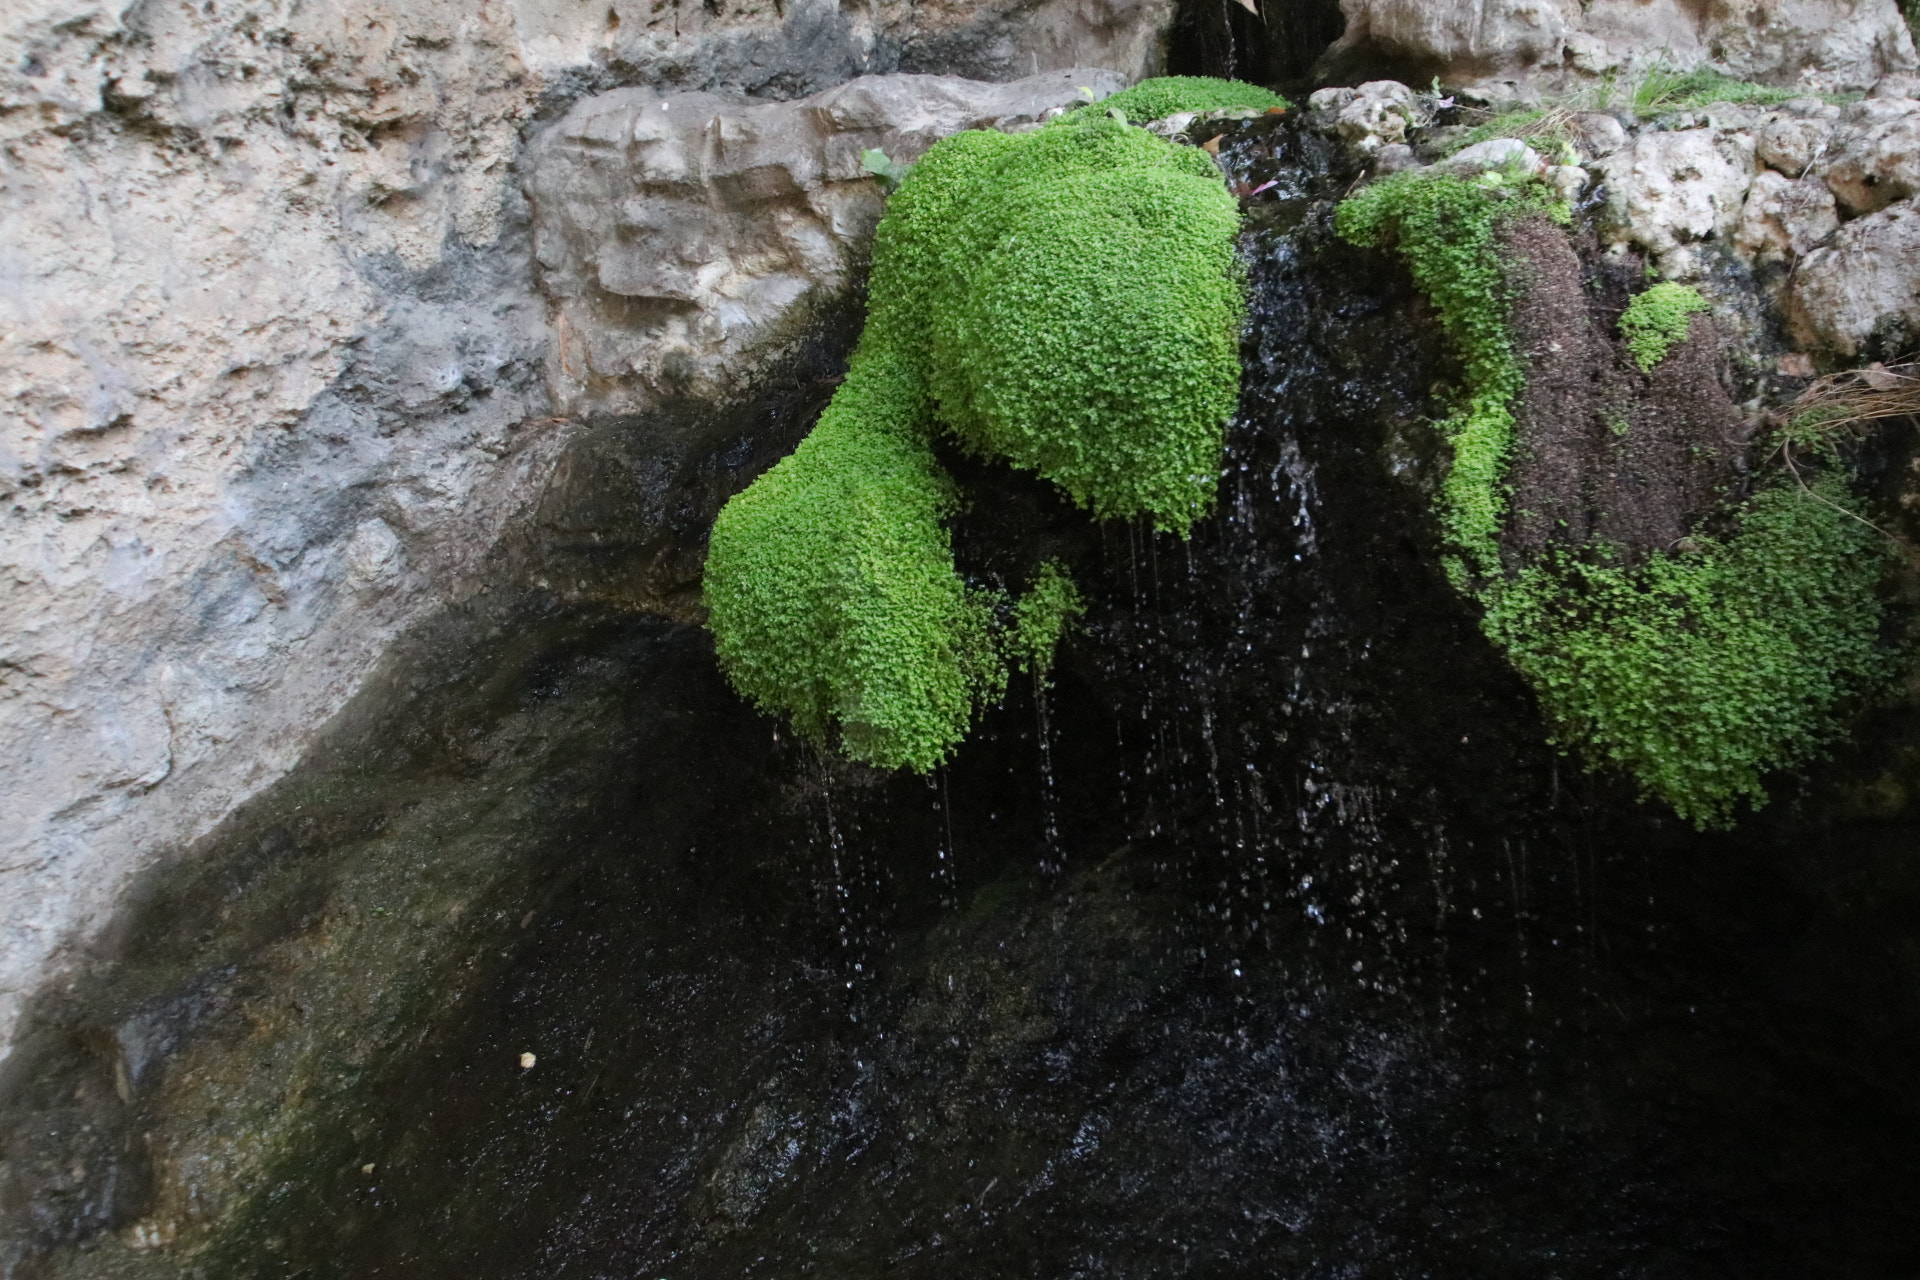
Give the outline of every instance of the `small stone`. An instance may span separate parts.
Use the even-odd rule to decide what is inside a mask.
[[[1441,168],[1466,172],[1513,168],[1529,173],[1536,173],[1541,169],[1543,162],[1541,156],[1525,142],[1511,138],[1499,138],[1469,146],[1442,163]]]
[[[1404,143],[1409,126],[1423,122],[1417,98],[1412,88],[1395,81],[1374,81],[1363,85],[1339,108],[1335,128],[1355,156],[1370,158],[1386,146]],[[1310,100],[1315,103],[1331,103],[1345,96],[1345,90],[1338,98],[1323,91]]]
[[[1590,181],[1587,171],[1579,165],[1561,165],[1549,168],[1546,175],[1547,180],[1561,200],[1571,203],[1586,189]]]
[[[1420,167],[1420,163],[1411,147],[1403,143],[1384,145],[1375,156],[1374,167],[1375,173],[1382,176]]]
[[[1867,96],[1871,99],[1920,99],[1920,76],[1901,74],[1885,76],[1873,85]]]
[[[365,1175],[371,1175],[374,1171],[376,1167],[375,1163],[370,1162],[361,1166],[361,1172]]]
[[[536,1055],[531,1052],[522,1052],[519,1057],[519,1065],[524,1070],[533,1068],[536,1064],[537,1060]]]
[[[1598,159],[1613,154],[1628,143],[1628,135],[1620,121],[1613,116],[1603,112],[1587,112],[1575,116],[1572,125],[1578,149],[1588,157]]]

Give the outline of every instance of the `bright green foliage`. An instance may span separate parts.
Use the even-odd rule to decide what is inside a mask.
[[[846,754],[883,767],[933,768],[966,732],[978,703],[998,695],[999,680],[986,607],[971,596],[955,569],[943,518],[957,498],[934,458],[920,424],[923,394],[906,362],[883,347],[861,350],[840,392],[800,448],[730,502],[712,531],[704,588],[719,659],[738,690],[766,711],[787,713],[802,736],[825,742],[836,725]]]
[[[969,448],[1039,471],[1101,517],[1149,515],[1160,528],[1184,532],[1212,500],[1225,422],[1237,399],[1241,288],[1233,252],[1239,210],[1209,158],[1103,114],[1081,110],[1023,136],[971,131],[940,142],[904,176],[876,236],[867,327],[844,384],[803,446],[726,506],[714,528],[704,584],[719,658],[738,689],[766,711],[788,714],[801,735],[883,768],[933,769],[964,736],[977,709],[1002,695],[1008,660],[1041,670],[1079,602],[1070,580],[1051,568],[1014,608],[1011,634],[997,634],[994,607],[959,578],[942,519],[960,500],[930,450],[931,432],[944,426]],[[1226,104],[1265,105],[1264,91],[1209,81],[1148,82],[1131,92],[1141,116]]]
[[[1541,208],[1538,190],[1510,189],[1446,173],[1412,170],[1373,184],[1341,204],[1336,215],[1337,233],[1357,245],[1397,247],[1418,285],[1433,303],[1464,365],[1465,386],[1461,401],[1441,427],[1454,456],[1441,493],[1441,522],[1449,547],[1449,572],[1464,588],[1470,576],[1491,579],[1501,572],[1497,536],[1506,508],[1503,481],[1516,427],[1511,405],[1524,387],[1524,372],[1508,330],[1513,293],[1496,242],[1498,221],[1523,208]]]
[[[1078,110],[1102,114],[1117,109],[1130,121],[1150,121],[1181,113],[1256,109],[1289,108],[1289,102],[1278,94],[1248,83],[1199,77],[1175,76],[1151,79]]]
[[[1534,687],[1561,741],[1583,744],[1595,758],[1627,768],[1647,791],[1699,826],[1726,825],[1739,803],[1762,804],[1764,774],[1805,761],[1836,734],[1835,703],[1870,690],[1887,669],[1877,645],[1880,611],[1874,588],[1884,560],[1877,534],[1836,509],[1850,504],[1843,483],[1829,476],[1809,491],[1781,481],[1757,494],[1738,514],[1736,530],[1724,540],[1696,537],[1690,551],[1657,555],[1639,569],[1564,560],[1526,568],[1510,586],[1490,596],[1486,627]]]
[[[1717,103],[1773,105],[1804,95],[1805,91],[1744,82],[1709,68],[1683,72],[1657,67],[1648,71],[1636,88],[1633,99],[1634,113],[1644,117],[1667,111],[1699,109]]]
[[[1044,677],[1050,669],[1058,644],[1071,624],[1084,613],[1084,603],[1071,577],[1057,561],[1048,561],[1042,566],[1033,586],[1014,606],[1012,627],[1007,642],[1008,655],[1019,670]]]
[[[1874,589],[1884,558],[1874,534],[1847,507],[1844,484],[1826,478],[1811,492],[1779,483],[1748,502],[1727,538],[1696,537],[1691,552],[1661,554],[1631,570],[1598,546],[1507,571],[1497,538],[1506,512],[1505,478],[1516,427],[1512,407],[1526,377],[1510,331],[1513,290],[1495,238],[1500,219],[1544,198],[1523,188],[1443,174],[1408,173],[1373,184],[1342,204],[1335,228],[1352,242],[1397,247],[1458,350],[1466,372],[1462,402],[1442,426],[1454,452],[1439,509],[1454,584],[1484,604],[1484,628],[1536,690],[1561,742],[1585,746],[1590,763],[1622,766],[1681,816],[1702,826],[1726,824],[1738,803],[1762,801],[1761,776],[1804,761],[1836,732],[1835,706],[1880,680],[1884,665],[1875,648],[1880,610]],[[1705,304],[1690,290],[1659,284],[1637,299],[1622,332],[1643,369],[1655,365]]]
[[[1708,303],[1694,288],[1664,281],[1632,298],[1619,323],[1621,334],[1640,369],[1648,373],[1663,359],[1672,347],[1684,341],[1688,335],[1691,315],[1709,309]]]
[[[1107,117],[1087,116],[1002,143],[955,142],[963,160],[938,169],[943,205],[937,218],[924,217],[919,201],[905,203],[892,245],[909,240],[908,258],[931,263],[918,280],[931,386],[942,422],[969,448],[1039,472],[1100,518],[1149,514],[1159,528],[1182,533],[1210,506],[1226,420],[1237,402],[1242,296],[1234,252],[1239,210],[1208,156]]]

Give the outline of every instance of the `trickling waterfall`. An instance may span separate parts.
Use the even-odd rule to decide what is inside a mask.
[[[1185,541],[1085,519],[1046,484],[950,450],[942,460],[975,499],[953,528],[959,565],[983,584],[1024,584],[1037,556],[1067,563],[1091,608],[1044,687],[1025,679],[935,776],[884,775],[813,753],[726,688],[702,630],[631,613],[592,593],[506,592],[447,619],[393,675],[364,723],[237,825],[231,850],[161,885],[106,975],[83,975],[36,1052],[19,1150],[50,1153],[37,1231],[75,1245],[46,1274],[76,1277],[111,1250],[124,1276],[178,1275],[165,1251],[111,1232],[151,1217],[148,1152],[215,1152],[167,1171],[177,1221],[219,1212],[220,1154],[274,1134],[272,1190],[196,1262],[208,1277],[907,1276],[1904,1276],[1920,1266],[1912,1218],[1920,1108],[1894,1010],[1911,1000],[1903,930],[1858,903],[1898,902],[1912,832],[1857,823],[1820,781],[1728,834],[1700,835],[1552,752],[1528,695],[1442,575],[1431,520],[1436,390],[1455,375],[1429,309],[1393,259],[1339,242],[1329,216],[1357,176],[1328,140],[1284,116],[1228,128],[1219,151],[1244,199],[1251,306],[1243,389],[1214,513]],[[733,420],[701,484],[735,489],[812,422],[838,345],[824,345]],[[335,1052],[298,1007],[264,1028],[231,953],[264,970],[300,944],[314,949],[301,1001],[365,1000],[379,1026]],[[167,1037],[226,1037],[232,1057],[177,1046],[117,1078],[112,1054]],[[271,1127],[291,1089],[330,1091],[325,1120],[285,1137]],[[410,939],[439,926],[453,982]],[[379,912],[406,925],[355,936],[346,924]],[[346,955],[360,935],[385,940],[381,956]]]
[[[1046,690],[1021,681],[957,760],[932,778],[886,777],[816,757],[742,712],[701,730],[698,750],[663,729],[633,761],[641,796],[706,796],[665,845],[650,798],[583,852],[486,992],[411,1063],[379,1140],[402,1171],[328,1229],[309,1227],[303,1275],[1698,1275],[1701,1257],[1733,1275],[1885,1274],[1913,1243],[1900,1206],[1915,1188],[1910,1121],[1842,1089],[1813,1015],[1721,939],[1754,937],[1804,907],[1782,880],[1778,848],[1822,839],[1756,824],[1733,836],[1697,836],[1553,754],[1525,694],[1438,571],[1427,507],[1438,451],[1425,426],[1449,367],[1426,306],[1391,262],[1336,242],[1328,215],[1353,177],[1322,137],[1267,118],[1232,130],[1220,151],[1249,200],[1245,254],[1253,295],[1244,389],[1215,515],[1184,542],[1122,524],[1093,526],[1041,483],[955,454],[946,460],[978,498],[955,530],[961,565],[983,580],[1016,579],[1036,547],[1071,564],[1092,607]],[[500,1064],[536,1045],[541,1069],[516,1076]],[[1803,1229],[1795,1207],[1809,1202],[1834,1234]],[[678,630],[657,643],[680,652],[704,641]]]

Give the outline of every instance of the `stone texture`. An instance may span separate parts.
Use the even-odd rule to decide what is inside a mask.
[[[1654,256],[1663,275],[1673,279],[1694,279],[1707,268],[1699,247],[1706,242],[1729,238],[1739,220],[1754,171],[1753,141],[1750,135],[1721,133],[1709,128],[1645,133],[1600,163],[1608,194],[1602,225],[1617,249],[1634,243]]]
[[[1828,239],[1840,226],[1834,196],[1824,183],[1816,179],[1795,180],[1770,170],[1760,173],[1752,184],[1732,239],[1735,248],[1746,258],[1757,263],[1792,263]]]
[[[1627,144],[1628,138],[1625,128],[1613,115],[1602,112],[1583,112],[1575,115],[1571,122],[1571,131],[1579,154],[1590,159],[1600,159],[1611,155]]]
[[[468,565],[539,477],[551,439],[540,380],[543,316],[529,290],[510,170],[535,87],[517,58],[511,12],[503,7],[260,4],[210,17],[197,5],[102,8],[50,2],[10,17],[0,50],[3,150],[0,424],[0,746],[12,761],[0,789],[0,1041],[20,998],[60,943],[96,922],[139,857],[204,826],[287,766],[409,614]]]
[[[1684,69],[1711,64],[1743,78],[1835,88],[1867,88],[1885,75],[1916,70],[1915,47],[1894,0],[1729,0],[1712,6],[1665,0],[1341,0],[1348,29],[1329,54],[1328,66],[1365,65],[1394,68],[1415,84],[1440,74],[1450,83],[1592,76],[1658,61]]]
[[[1909,98],[1873,98],[1851,105],[1828,147],[1832,159],[1824,168],[1824,179],[1840,202],[1853,214],[1873,213],[1920,190],[1920,102]]]
[[[1529,174],[1539,172],[1543,165],[1542,156],[1524,141],[1510,138],[1499,138],[1471,145],[1440,163],[1437,167],[1475,172],[1511,168]]]
[[[1795,115],[1773,120],[1756,133],[1756,155],[1760,162],[1792,178],[1803,177],[1828,153],[1834,131],[1833,121],[1817,116],[1805,117]]]
[[[758,366],[804,336],[815,307],[843,293],[861,266],[883,205],[882,191],[862,165],[862,152],[878,148],[894,161],[912,161],[940,138],[970,127],[1028,127],[1053,112],[1124,87],[1123,77],[1096,69],[1070,69],[1002,85],[946,77],[867,77],[797,102],[753,105],[705,94],[623,89],[583,100],[531,144],[529,190],[537,211],[537,250],[545,292],[556,301],[560,341],[552,375],[562,413],[642,413],[669,395],[727,396],[752,379]]]
[[[1006,78],[1062,66],[1102,65],[1131,78],[1154,67],[1167,0],[1019,0],[842,6],[819,0],[704,6],[526,0],[477,5],[448,0],[242,0],[230,5],[20,0],[0,20],[0,359],[0,514],[0,747],[11,761],[0,791],[0,1045],[22,1001],[70,944],[96,934],[134,870],[202,833],[293,763],[405,626],[475,586],[486,551],[533,508],[576,426],[556,414],[547,375],[562,348],[533,276],[531,220],[516,169],[534,116],[597,88],[629,83],[777,99],[822,91],[861,72],[927,68]],[[728,176],[739,199],[761,178],[749,166]]]
[[[1799,264],[1787,300],[1796,339],[1805,346],[1825,347],[1844,357],[1854,357],[1876,340],[1892,354],[1906,351],[1920,334],[1920,209],[1908,200],[1845,224],[1827,246],[1809,253]]]
[[[1309,100],[1310,108],[1331,118],[1333,129],[1356,155],[1369,158],[1384,147],[1404,144],[1409,128],[1424,121],[1424,114],[1414,90],[1394,80],[1367,82],[1356,89],[1334,87],[1317,91]]]

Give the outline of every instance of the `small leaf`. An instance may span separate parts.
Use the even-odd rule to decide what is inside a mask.
[[[862,151],[861,156],[862,165],[868,172],[880,177],[890,177],[894,171],[894,164],[884,151],[878,148],[870,148]]]

